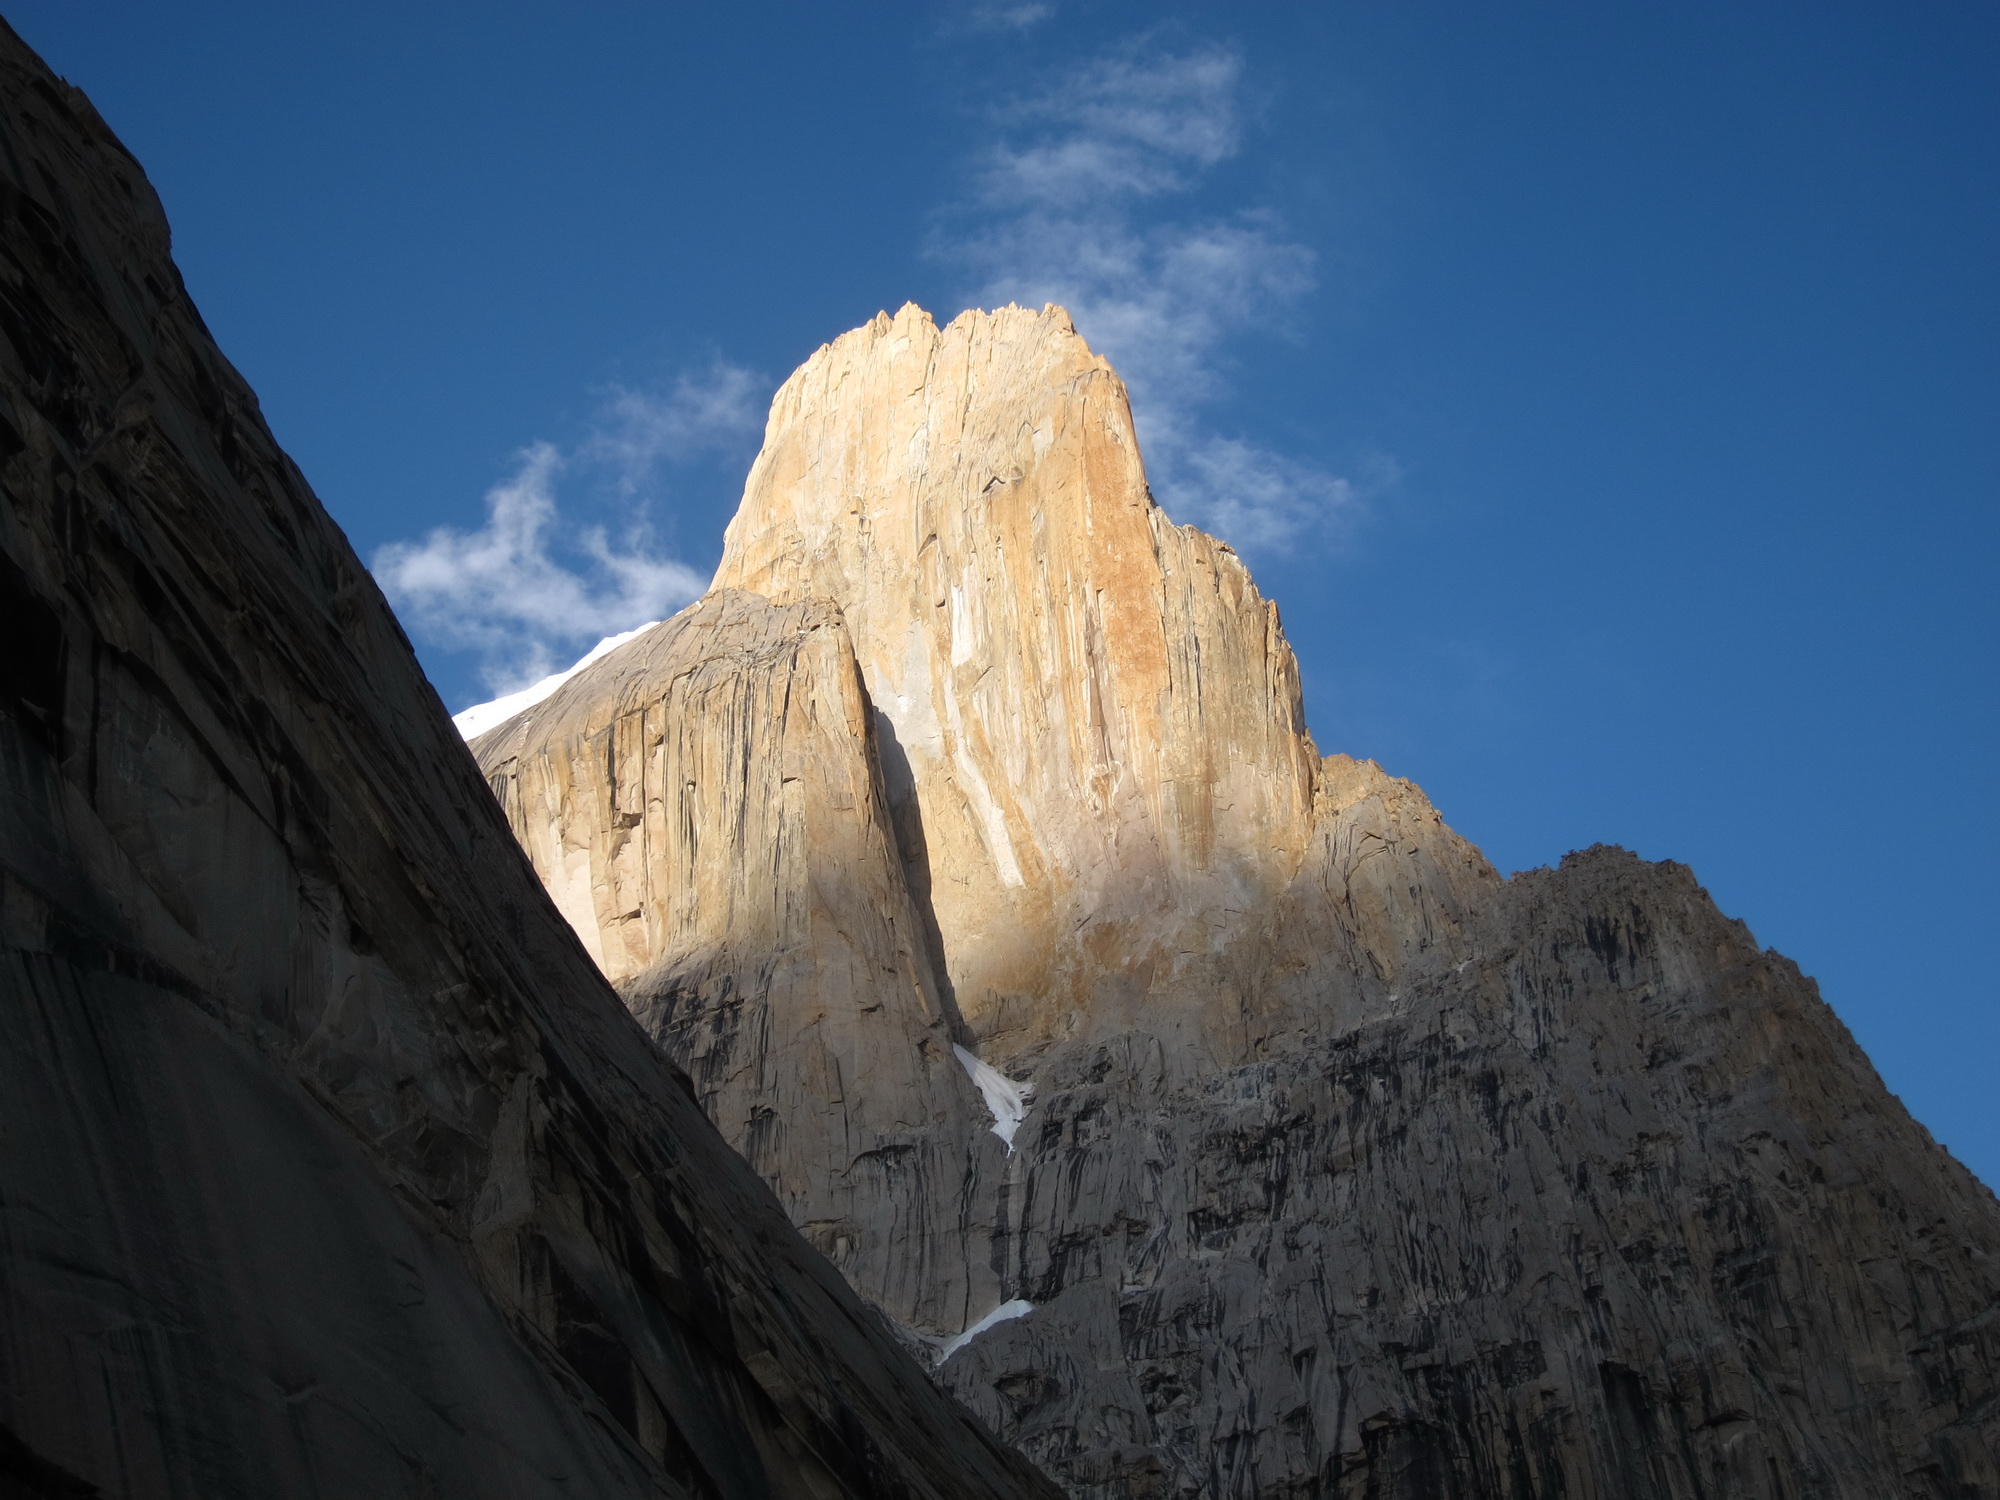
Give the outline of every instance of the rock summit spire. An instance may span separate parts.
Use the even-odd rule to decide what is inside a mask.
[[[710,595],[579,675],[474,748],[534,864],[652,1034],[690,1069],[703,1104],[818,1243],[965,1400],[1079,1496],[1847,1497],[2000,1487],[2000,1346],[1988,1313],[2000,1295],[2000,1204],[1908,1119],[1799,970],[1720,915],[1687,870],[1598,847],[1504,882],[1407,781],[1312,745],[1278,615],[1227,545],[1168,519],[1150,498],[1124,387],[1057,308],[967,312],[943,327],[910,306],[823,346],[780,390]]]

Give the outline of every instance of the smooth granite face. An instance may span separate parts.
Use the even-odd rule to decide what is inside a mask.
[[[0,26],[0,1036],[0,1494],[267,1497],[1024,1497],[1057,1492],[949,1401],[787,1219],[631,1017],[538,884],[377,589],[260,419],[255,398],[213,346],[169,258],[167,224],[142,173],[85,101]]]
[[[964,314],[943,328],[911,306],[823,347],[781,388],[711,595],[590,667],[473,746],[522,845],[583,940],[797,1222],[971,1407],[1080,1496],[1847,1497],[2000,1496],[2000,1204],[1908,1118],[1799,970],[1721,915],[1687,870],[1599,847],[1504,881],[1407,781],[1312,745],[1279,620],[1232,551],[1152,505],[1122,385],[1057,308]]]

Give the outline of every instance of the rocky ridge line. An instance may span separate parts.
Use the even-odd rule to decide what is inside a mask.
[[[1311,745],[1278,617],[1224,545],[1165,519],[1149,498],[1122,386],[1057,309],[968,313],[943,328],[909,307],[823,347],[780,391],[710,598],[595,665],[474,747],[522,842],[661,1044],[693,1066],[703,1104],[864,1293],[940,1352],[937,1377],[1080,1496],[1920,1496],[2000,1494],[2000,1204],[1907,1117],[1798,969],[1720,915],[1685,870],[1598,848],[1504,882],[1409,783]],[[941,1063],[947,1040],[1034,1089],[1010,1151],[980,1126],[970,1082]],[[752,648],[781,617],[813,651]],[[801,740],[836,722],[849,742],[800,757]],[[766,911],[810,914],[773,936]],[[854,898],[871,921],[825,919]],[[699,943],[674,913],[705,912]]]
[[[90,106],[0,25],[0,1015],[0,1490],[27,1495],[641,1496],[720,1500],[855,1496],[1046,1497],[1048,1484],[940,1394],[702,1117],[686,1079],[645,1039],[534,879],[376,587],[260,419],[255,398],[214,347],[168,255],[168,226],[142,173]]]

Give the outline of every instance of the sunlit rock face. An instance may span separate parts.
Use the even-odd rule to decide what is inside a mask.
[[[1211,975],[1217,953],[1295,874],[1311,824],[1314,752],[1304,733],[1296,664],[1269,605],[1227,545],[1168,520],[1149,497],[1124,386],[1057,309],[965,314],[945,328],[908,306],[823,348],[780,389],[715,581],[775,598],[838,600],[871,698],[894,737],[894,787],[910,856],[935,919],[947,981],[973,1034],[1008,1051],[1099,1026],[1151,992]]]
[[[1057,309],[967,313],[943,328],[911,307],[823,347],[780,391],[710,596],[587,670],[474,748],[535,868],[647,1028],[690,1070],[703,1105],[851,1281],[933,1355],[936,1377],[1079,1496],[1852,1496],[1995,1493],[2000,1421],[2000,1204],[1909,1120],[1799,971],[1719,913],[1687,871],[1600,847],[1506,881],[1406,782],[1311,744],[1279,619],[1227,546],[1166,519],[1148,495],[1123,387]]]
[[[960,1033],[937,988],[932,946],[906,881],[874,740],[874,718],[840,611],[823,599],[777,604],[757,594],[721,588],[563,687],[545,704],[477,742],[497,777],[504,807],[560,907],[648,1028],[688,1070],[706,1110],[782,1196],[796,1224],[903,1325],[945,1334],[991,1305],[1000,1283],[983,1257],[960,1185],[996,1172],[1005,1154],[953,1049]]]
[[[807,1244],[626,1010],[537,883],[369,576],[260,419],[256,399],[212,343],[167,253],[167,223],[141,171],[93,110],[0,24],[0,1333],[0,1492],[10,1497],[413,1497],[1022,1500],[1056,1490],[947,1401],[879,1319]]]

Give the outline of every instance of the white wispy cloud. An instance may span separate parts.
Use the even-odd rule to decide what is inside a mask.
[[[975,2],[954,10],[951,17],[958,27],[973,31],[1025,31],[1053,17],[1057,7],[1046,0],[973,0]]]
[[[698,376],[683,374],[664,395],[617,387],[611,393],[581,451],[586,460],[613,468],[621,491],[629,494],[641,489],[661,462],[683,462],[697,457],[733,455],[760,432],[769,384],[746,368],[718,362]]]
[[[1241,56],[1213,46],[1182,54],[1133,52],[1096,61],[1040,92],[1008,101],[996,112],[999,123],[1014,132],[991,145],[980,186],[987,201],[1004,205],[1073,208],[1105,192],[1142,198],[1186,188],[1193,173],[1233,156],[1240,147]]]
[[[486,495],[486,524],[472,531],[438,527],[419,540],[386,544],[372,557],[372,571],[411,632],[434,646],[477,654],[480,676],[495,693],[509,692],[552,672],[594,641],[662,617],[701,594],[706,576],[659,549],[648,517],[664,465],[739,454],[759,432],[764,381],[739,367],[719,363],[699,376],[685,376],[663,393],[613,388],[583,438],[568,450],[540,441],[521,451],[513,473]],[[579,521],[575,513],[616,511],[618,523]]]
[[[1365,486],[1212,429],[1201,408],[1228,394],[1225,348],[1231,339],[1258,326],[1274,326],[1314,286],[1314,257],[1269,210],[1254,209],[1219,218],[1175,216],[1175,198],[1195,190],[1243,149],[1244,69],[1239,52],[1214,44],[1175,51],[1140,41],[994,110],[995,138],[977,160],[970,195],[954,207],[934,249],[979,277],[971,296],[982,305],[1061,303],[1130,384],[1154,487],[1170,511],[1251,550],[1340,543],[1363,509]]]

